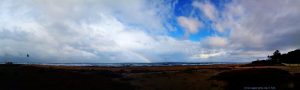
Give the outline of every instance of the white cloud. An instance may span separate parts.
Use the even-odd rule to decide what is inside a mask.
[[[216,30],[221,33],[225,32],[225,29],[228,28],[223,25],[225,24],[216,23],[214,25]]]
[[[206,45],[207,43],[209,47],[217,48],[220,47],[218,48],[222,47],[221,48],[227,47],[225,46],[229,44],[229,41],[225,38],[217,36],[211,36],[209,37],[208,37],[203,41]]]
[[[214,57],[218,57],[219,56],[224,55],[227,53],[223,51],[217,51],[219,52],[214,52],[202,53],[194,55],[192,58],[195,58],[206,59]]]
[[[209,2],[203,2],[203,3],[196,1],[195,0],[192,4],[192,6],[193,6],[197,8],[202,11],[204,15],[208,18],[213,21],[216,21],[217,17],[216,19],[217,13],[217,12],[214,6]]]
[[[299,25],[300,19],[298,18],[300,15],[300,11],[298,10],[300,2],[287,0],[287,1],[276,0],[272,1],[270,0],[262,1],[252,0],[250,1],[234,1],[226,6],[225,10],[223,14],[225,20],[221,22],[224,28],[228,28],[231,30],[229,37],[233,44],[234,44],[240,48],[248,49],[253,50],[253,49],[258,50],[274,50],[278,49],[283,50],[293,48],[299,48],[300,43],[294,40],[300,39],[299,37],[300,29]]]
[[[187,37],[189,34],[194,34],[198,32],[199,28],[201,28],[203,26],[202,22],[201,22],[194,18],[190,18],[182,16],[179,16],[177,19],[178,22],[180,26],[184,28],[186,31],[185,33]]]

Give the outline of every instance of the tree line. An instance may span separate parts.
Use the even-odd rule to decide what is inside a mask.
[[[281,54],[279,50],[277,50],[272,54],[274,55],[268,56],[269,57],[265,60],[257,60],[252,62],[252,64],[265,64],[272,65],[285,63],[292,64],[300,64],[300,49],[296,49],[296,50],[288,52],[288,53]]]

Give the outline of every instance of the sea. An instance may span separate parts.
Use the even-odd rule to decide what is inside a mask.
[[[207,65],[224,64],[245,64],[250,62],[156,62],[154,63],[12,63],[15,64],[25,64],[40,65],[44,65],[61,66],[92,66],[90,67],[94,66],[109,67],[130,67],[145,66],[143,67],[147,66],[151,67],[152,66],[194,66]],[[4,62],[0,62],[0,64],[4,64]]]
[[[152,66],[195,66],[206,65],[223,64],[244,64],[247,62],[191,62],[193,63],[189,62],[160,62],[158,63],[39,63],[39,65],[45,65],[62,66],[94,66],[111,67],[132,67],[143,66],[143,67],[147,66],[151,67]]]

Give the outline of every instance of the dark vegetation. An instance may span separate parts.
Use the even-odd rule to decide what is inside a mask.
[[[140,90],[220,90],[227,89],[232,90],[251,89],[251,87],[256,87],[281,90],[299,90],[300,82],[300,67],[285,67],[279,66],[275,68],[269,68],[257,66],[258,67],[238,67],[241,65],[217,65],[195,66],[177,66],[155,67],[88,67],[66,66],[56,66],[34,65],[5,64],[0,64],[0,90],[133,90],[137,89]]]
[[[300,73],[295,73],[293,78],[294,84],[294,86],[295,90],[300,90]]]
[[[5,65],[0,65],[0,90],[105,90],[109,89],[118,90],[124,89],[127,90],[131,90],[135,89],[130,83],[114,80],[117,79],[123,78],[121,74],[117,73],[107,70],[96,71],[90,70],[70,70],[58,69],[44,68],[31,66],[27,66],[15,64],[3,64]]]
[[[274,55],[268,56],[268,59],[264,60],[260,60],[254,61],[250,64],[253,65],[281,65],[282,63],[293,64],[300,64],[300,49],[296,49],[296,50],[288,52],[289,53],[281,54],[279,50],[277,50],[272,54]]]
[[[294,89],[293,82],[292,80],[293,76],[287,71],[279,69],[269,68],[261,68],[259,69],[253,69],[239,70],[235,70],[224,72],[221,73],[216,76],[212,77],[212,79],[220,80],[225,81],[228,83],[225,88],[225,89],[230,90],[238,90],[249,89],[253,89],[258,90],[256,89],[273,90],[287,90]],[[295,82],[295,84],[299,85],[299,82]],[[299,77],[294,77],[296,78],[294,79],[298,78],[299,81]]]

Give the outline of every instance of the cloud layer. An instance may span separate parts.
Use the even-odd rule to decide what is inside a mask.
[[[192,7],[193,11],[188,16],[180,15],[176,15],[176,8],[180,8],[177,1],[119,0],[63,0],[47,0],[43,1],[35,0],[19,0],[15,1],[7,0],[1,0],[0,7],[0,60],[11,60],[17,62],[56,62],[60,63],[67,62],[71,62],[75,63],[82,62],[100,63],[107,62],[200,62],[227,61],[237,62],[244,61],[249,61],[264,57],[276,49],[286,51],[299,48],[300,44],[300,10],[300,1],[283,0],[266,0],[262,1],[252,0],[233,1],[216,3],[209,1],[193,1],[187,4]],[[213,32],[205,36],[200,37],[199,41],[190,40],[189,37],[195,35],[199,35],[205,31]],[[180,32],[185,39],[173,37],[169,33]],[[26,58],[26,53],[30,53],[30,58]]]
[[[0,14],[4,19],[0,20],[1,26],[1,46],[3,47],[0,51],[2,60],[9,58],[15,61],[24,62],[25,56],[28,52],[31,56],[27,62],[94,62],[98,63],[105,62],[143,62],[178,61],[187,59],[186,52],[188,52],[188,48],[186,45],[198,46],[198,44],[192,44],[194,42],[177,40],[165,35],[168,30],[168,24],[162,24],[171,16],[166,12],[171,11],[171,8],[165,7],[161,8],[156,6],[162,5],[167,2],[148,2],[140,0],[135,1],[135,0],[129,2],[130,5],[121,2],[126,2],[124,1],[109,1],[111,0],[95,1],[67,0],[62,2],[54,0],[52,1],[23,1],[13,2],[8,0],[1,4],[1,11],[5,11]]]

